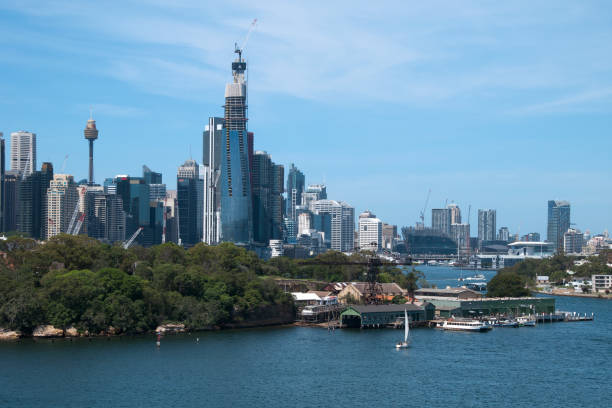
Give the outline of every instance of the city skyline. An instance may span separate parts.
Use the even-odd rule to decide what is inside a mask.
[[[488,84],[505,96],[491,105],[516,112],[509,114],[483,109],[484,87],[477,86],[438,101],[425,91],[416,96],[400,88],[407,98],[386,97],[366,88],[356,91],[348,86],[366,84],[353,67],[347,68],[347,81],[327,81],[307,94],[304,82],[315,80],[302,71],[292,74],[296,90],[263,60],[279,47],[264,48],[279,41],[281,16],[290,20],[285,6],[275,14],[269,8],[254,10],[246,7],[231,20],[215,26],[209,19],[198,26],[180,16],[163,20],[206,31],[212,23],[214,44],[181,42],[180,31],[164,39],[152,34],[150,41],[120,27],[116,37],[71,23],[63,31],[58,24],[85,11],[68,7],[54,15],[47,7],[26,7],[2,11],[9,40],[13,41],[0,72],[11,81],[0,90],[14,103],[5,105],[0,116],[0,129],[8,140],[11,133],[23,129],[37,134],[38,162],[52,162],[58,174],[65,156],[69,155],[64,173],[74,174],[76,180],[87,178],[87,143],[82,140],[83,124],[91,104],[101,133],[96,145],[96,183],[119,174],[137,175],[143,163],[163,173],[171,189],[177,188],[172,181],[176,167],[194,152],[201,151],[202,133],[210,115],[220,114],[219,103],[223,83],[228,82],[227,61],[231,59],[229,44],[242,39],[253,16],[261,21],[245,52],[251,63],[249,129],[256,131],[255,150],[265,150],[287,169],[292,162],[306,174],[306,184],[326,182],[333,198],[351,203],[357,213],[370,208],[388,224],[414,225],[430,187],[433,193],[428,208],[440,208],[446,199],[459,203],[465,223],[467,206],[473,206],[470,224],[475,227],[477,208],[497,209],[497,227],[508,226],[511,233],[546,232],[546,202],[551,199],[568,200],[572,205],[572,220],[582,231],[601,232],[612,223],[609,207],[609,165],[606,156],[611,141],[602,134],[609,122],[605,102],[609,100],[609,61],[597,56],[577,72],[578,79],[564,86],[537,86]],[[90,34],[96,46],[117,42],[118,50],[136,49],[141,53],[163,51],[163,59],[175,51],[181,63],[203,49],[205,56],[181,67],[196,70],[184,83],[194,81],[196,90],[209,96],[179,95],[176,89],[146,89],[137,79],[119,78],[95,70],[87,63],[69,69],[58,60],[66,53],[98,60],[91,50],[79,49],[78,33]],[[400,59],[410,57],[410,48],[396,48],[381,41],[389,37],[397,47],[397,38],[368,23],[359,39],[375,34],[378,64],[398,53]],[[574,24],[599,21],[597,6],[591,3],[564,13],[555,8],[557,14]],[[528,34],[549,34],[562,26],[556,21],[539,30],[532,19],[524,24]],[[61,41],[44,54],[33,39],[44,33]],[[498,18],[500,9],[486,8],[481,17],[461,13],[457,18],[460,25],[492,15]],[[174,77],[169,72],[148,72],[152,85],[169,84]],[[539,89],[542,101],[556,92],[560,98],[536,104],[537,97],[511,98],[522,90],[530,94]],[[492,51],[487,47],[460,45],[461,62],[477,51]],[[44,71],[35,64],[19,73],[19,61],[33,60],[46,65]],[[142,75],[143,66],[125,65],[122,74]],[[42,82],[52,76],[54,84],[40,84],[39,90],[25,83],[36,77]],[[603,66],[586,89],[585,79],[596,64]],[[347,107],[340,107],[336,91],[353,97]],[[414,72],[406,60],[407,67],[389,67],[390,73]],[[376,145],[379,132],[391,138],[384,148]],[[507,6],[511,17],[521,17],[520,6]],[[538,80],[550,73],[565,74],[541,66]],[[592,31],[578,30],[579,39],[592,39]],[[285,50],[284,58],[296,58],[300,51]],[[529,113],[519,111],[526,100],[532,101]],[[533,19],[550,9],[540,4]],[[594,24],[592,30],[600,29],[609,35],[609,27]],[[347,55],[346,64],[365,63]],[[501,41],[518,39],[503,31]],[[364,66],[378,76],[381,67]],[[460,104],[468,96],[481,102]],[[521,48],[510,40],[511,49],[520,54]],[[424,67],[441,65],[417,59]],[[477,61],[468,64],[467,73],[473,73]],[[546,41],[541,39],[531,51],[539,50]],[[482,36],[494,34],[486,24]],[[149,4],[146,17],[158,8]],[[449,121],[435,124],[441,114]],[[136,17],[128,11],[123,22]],[[334,21],[326,13],[320,21]],[[377,22],[388,13],[372,16]],[[568,46],[577,53],[577,41]],[[527,63],[538,62],[531,53]],[[450,50],[437,42],[439,51]],[[567,155],[569,145],[576,159]],[[349,50],[355,50],[355,42],[349,42]],[[27,34],[17,41],[15,33]],[[566,96],[581,87],[583,92]],[[485,74],[475,79],[490,80]],[[444,36],[426,39],[442,41]],[[304,55],[313,55],[311,46]],[[110,13],[101,12],[103,20]],[[279,80],[270,81],[274,73]]]

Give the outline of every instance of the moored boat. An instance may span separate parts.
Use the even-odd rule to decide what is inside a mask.
[[[492,330],[492,326],[483,321],[468,319],[453,319],[451,320],[447,320],[443,322],[440,328],[444,330],[459,331],[482,332]]]

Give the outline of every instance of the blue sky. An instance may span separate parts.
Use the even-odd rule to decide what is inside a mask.
[[[82,133],[92,105],[100,133],[95,149],[96,181],[119,174],[140,175],[143,164],[163,173],[165,182],[173,189],[177,166],[190,156],[201,161],[202,131],[208,116],[222,116],[224,84],[229,81],[234,42],[242,42],[253,18],[259,19],[245,51],[250,66],[249,129],[255,132],[255,149],[267,151],[277,163],[294,163],[306,173],[307,183],[326,182],[330,198],[347,201],[359,212],[369,208],[386,222],[410,226],[417,220],[428,190],[432,190],[429,207],[441,207],[447,199],[460,205],[465,214],[470,204],[473,236],[478,208],[496,208],[498,226],[508,226],[512,232],[545,232],[547,199],[566,199],[572,203],[572,220],[578,228],[599,232],[612,226],[611,135],[612,107],[612,4],[605,1],[543,1],[321,2],[228,1],[219,3],[183,0],[126,0],[119,2],[30,1],[0,2],[0,129],[8,141],[10,132],[25,128],[38,134],[38,164],[52,160],[58,172],[68,154],[65,171],[81,179],[87,176],[87,145]]]

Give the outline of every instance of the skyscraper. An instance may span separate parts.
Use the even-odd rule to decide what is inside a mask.
[[[556,250],[560,250],[563,249],[563,238],[564,234],[570,227],[570,204],[568,201],[550,200],[548,202],[548,214],[547,237],[547,242],[553,243]]]
[[[78,202],[78,197],[77,186],[72,175],[62,174],[55,174],[50,183],[47,193],[47,213],[48,221],[46,237],[48,239],[58,234],[67,232],[68,227],[75,207]]]
[[[46,215],[47,201],[47,190],[53,177],[53,167],[51,163],[44,162],[40,171],[35,171],[21,179],[19,185],[19,195],[17,217],[17,230],[34,239],[43,239],[46,237],[47,219]]]
[[[440,232],[446,235],[451,235],[451,210],[448,208],[441,209],[432,209],[432,230]]]
[[[321,184],[316,184],[314,185],[309,185],[306,189],[302,194],[301,199],[301,205],[311,210],[310,205],[314,201],[327,199],[326,186]]]
[[[359,215],[358,227],[359,229],[359,248],[362,250],[377,252],[382,249],[383,224],[381,220],[377,218],[374,214],[369,211],[365,211]]]
[[[287,216],[296,222],[296,207],[302,203],[302,193],[304,192],[305,182],[305,175],[292,163],[287,176]]]
[[[220,182],[221,186],[221,236],[222,240],[248,245],[252,240],[252,212],[249,153],[249,142],[247,138],[247,85],[245,77],[246,63],[242,58],[242,50],[236,49],[237,58],[232,64],[233,82],[226,84],[225,93],[224,118],[225,122]]]
[[[84,135],[85,139],[89,141],[89,170],[88,185],[93,185],[94,183],[93,155],[93,145],[94,141],[98,138],[98,131],[96,127],[96,124],[91,115],[89,119],[84,130]]]
[[[510,238],[510,236],[509,229],[506,227],[501,227],[499,230],[497,237],[498,240],[508,242]]]
[[[496,210],[488,209],[478,209],[478,238],[479,242],[486,241],[490,241],[495,240],[496,236]]]
[[[32,172],[36,170],[36,134],[25,131],[11,132],[11,170],[21,173],[31,174]]]
[[[221,219],[221,198],[220,179],[221,171],[224,123],[224,119],[217,117],[210,117],[203,133],[203,158],[204,184],[203,188],[204,192],[203,197],[203,241],[210,245],[219,243],[221,231],[220,227]]]
[[[459,207],[457,204],[451,203],[452,204],[448,204],[446,208],[450,209],[451,217],[451,224],[460,224],[461,222],[461,212]]]
[[[315,214],[313,218],[313,223],[316,229],[324,233],[324,237],[325,241],[330,243],[330,248],[337,251],[346,252],[354,251],[354,234],[355,230],[354,221],[354,208],[344,202],[340,202],[332,200],[320,200],[312,203]]]
[[[183,165],[178,168],[177,177],[178,226],[178,232],[180,241],[182,245],[188,248],[197,244],[201,240],[202,222],[202,217],[203,213],[202,206],[202,194],[201,181],[199,175],[199,165],[193,160],[187,160]]]
[[[253,156],[252,169],[253,215],[253,234],[255,242],[267,244],[270,239],[278,239],[282,238],[282,210],[281,212],[283,184],[282,175],[284,171],[282,166],[276,165],[271,159],[270,155],[263,151],[256,151]]]
[[[12,171],[6,171],[4,177],[4,188],[3,199],[4,203],[3,224],[3,231],[8,232],[17,230],[17,212],[19,201],[19,190],[20,176],[18,172],[10,170]]]

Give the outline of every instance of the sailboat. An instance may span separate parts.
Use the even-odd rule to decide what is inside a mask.
[[[409,337],[409,323],[408,319],[407,310],[405,310],[405,320],[404,324],[405,328],[404,333],[404,340],[397,343],[396,345],[396,349],[408,348],[410,344]]]

